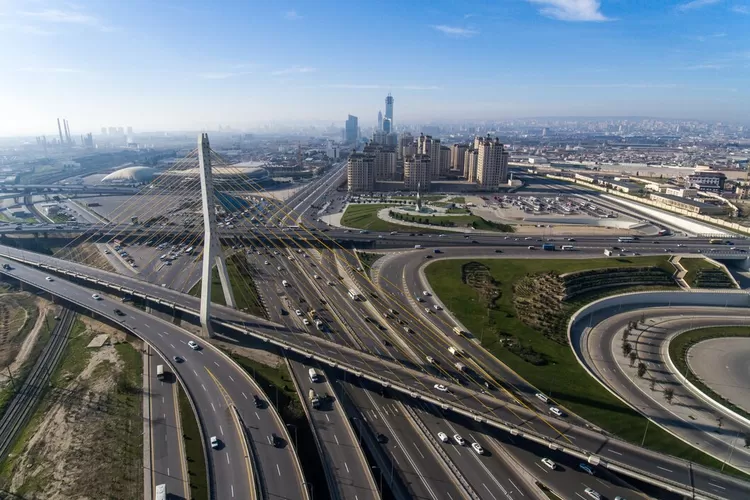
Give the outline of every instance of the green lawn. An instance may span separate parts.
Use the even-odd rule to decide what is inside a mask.
[[[377,216],[378,211],[384,208],[395,206],[388,204],[351,204],[347,209],[342,217],[341,222],[343,226],[374,231],[391,232],[389,231],[412,232],[437,232],[430,229],[420,228],[392,223],[379,219]]]
[[[182,427],[189,479],[190,495],[192,500],[207,500],[209,497],[209,493],[207,481],[207,472],[202,440],[198,424],[195,415],[185,392],[181,386],[178,389],[178,402]]]
[[[458,197],[453,197],[448,200],[448,203],[463,204],[465,203],[465,198],[460,196]]]
[[[738,326],[734,327],[715,327],[698,329],[685,332],[673,338],[669,345],[669,355],[679,372],[684,376],[700,390],[721,404],[731,409],[746,418],[750,418],[750,414],[745,410],[731,403],[715,392],[701,381],[690,369],[687,362],[686,357],[688,351],[692,346],[701,341],[715,338],[734,337],[750,337],[750,327],[745,327]]]
[[[486,349],[532,384],[587,420],[631,442],[640,444],[646,429],[646,419],[608,392],[580,366],[568,345],[550,340],[517,319],[513,301],[513,286],[516,280],[526,275],[554,270],[561,274],[576,271],[616,267],[633,267],[658,266],[671,273],[675,270],[666,256],[600,259],[567,259],[563,260],[545,259],[491,259],[477,261],[488,267],[501,292],[494,309],[489,309],[476,290],[462,282],[462,267],[468,260],[446,260],[433,262],[426,269],[427,278],[441,300],[475,336],[479,338]],[[721,464],[655,426],[650,426],[645,441],[645,447],[716,467]],[[516,337],[524,345],[530,346],[547,360],[547,365],[536,366],[526,362],[503,347],[500,340],[508,336]],[[596,292],[579,296],[567,304],[566,311],[570,314],[592,300],[617,293],[654,288],[630,287]]]
[[[717,273],[720,271],[725,277],[726,275],[727,282],[731,283],[731,279],[727,276],[725,271],[721,268],[708,260],[701,258],[681,258],[679,262],[686,270],[687,272],[684,278],[687,283],[691,288],[695,287],[699,287],[698,278],[699,272],[709,270]]]
[[[233,289],[237,309],[242,310],[257,316],[265,317],[266,313],[260,300],[247,264],[240,264],[240,259],[245,259],[241,254],[235,254],[226,259],[227,270],[229,275],[229,279]],[[212,271],[212,288],[211,292],[212,302],[221,305],[226,305],[226,303],[218,272],[215,266]],[[189,292],[191,296],[199,297],[201,293],[202,280],[199,280]]]

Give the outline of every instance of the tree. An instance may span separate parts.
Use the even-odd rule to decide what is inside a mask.
[[[671,388],[665,388],[663,392],[665,400],[670,404],[672,404],[672,401],[674,397],[674,390]]]
[[[629,355],[630,361],[630,366],[632,367],[635,363],[638,357],[636,352],[635,351],[631,351]]]
[[[647,369],[645,363],[641,362],[638,363],[637,373],[638,377],[642,378],[645,374]]]
[[[623,341],[622,348],[623,356],[627,357],[632,351],[632,346],[629,342]]]

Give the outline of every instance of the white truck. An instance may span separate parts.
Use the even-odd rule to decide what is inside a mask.
[[[311,404],[314,409],[318,409],[320,405],[320,399],[313,389],[309,389],[308,396],[309,400]]]
[[[448,349],[450,353],[456,356],[462,356],[463,354],[463,350],[454,346],[450,346]]]
[[[466,372],[466,366],[462,363],[458,362],[453,365],[457,368],[456,369],[462,372]]]
[[[308,372],[309,377],[312,383],[313,382],[314,383],[318,381],[319,380],[319,376],[315,369],[314,368],[310,368]]]
[[[605,249],[603,252],[605,256],[609,256],[608,257],[613,255],[613,251],[609,249]]]

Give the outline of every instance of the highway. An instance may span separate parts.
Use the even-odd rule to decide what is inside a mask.
[[[554,423],[561,431],[556,431],[546,424],[534,424],[538,417],[527,410],[503,403],[494,398],[455,387],[453,397],[444,397],[433,393],[428,396],[431,400],[442,401],[461,413],[461,408],[482,414],[492,422],[496,417],[519,428],[528,429],[569,446],[568,439],[575,442],[575,446],[589,450],[597,450],[600,456],[612,462],[634,467],[647,474],[654,473],[656,463],[661,464],[665,470],[658,472],[658,476],[679,484],[692,484],[705,491],[706,482],[714,482],[725,488],[725,493],[741,499],[747,492],[747,485],[718,474],[695,467],[688,467],[671,458],[645,451],[616,440],[606,439],[596,433],[570,425],[563,421]],[[300,345],[294,348],[300,352],[316,352],[319,359],[336,361],[339,366],[351,369],[375,380],[384,380],[385,373],[395,389],[409,391],[418,391],[423,399],[431,392],[424,389],[438,383],[440,379],[372,357],[320,339],[309,341],[296,339],[277,327],[266,334],[260,334],[261,338],[267,338],[283,345]],[[172,294],[182,303],[186,302],[180,294],[151,285],[141,284],[153,296]],[[227,314],[224,308],[216,307],[216,321],[234,323],[236,315]],[[1,250],[20,259],[24,256],[38,258],[28,252],[20,252],[6,247]],[[259,321],[254,319],[249,327],[258,330]],[[121,279],[116,274],[105,279]],[[100,271],[87,270],[88,273],[104,273]],[[559,432],[563,432],[568,438],[561,438]],[[236,339],[241,341],[242,333]],[[67,268],[72,264],[65,262]],[[401,387],[414,388],[408,390]]]
[[[747,360],[750,359],[750,343],[747,338],[718,338],[702,341],[690,348],[687,356],[690,369],[711,389],[729,401],[744,406],[745,412],[750,408],[750,380],[748,380]]]
[[[50,282],[45,280],[45,273],[2,259],[0,263],[8,263],[14,268],[10,271],[2,269],[3,273],[24,281],[98,314],[128,330],[150,344],[156,350],[171,360],[173,356],[181,356],[185,361],[181,363],[171,363],[172,370],[182,381],[198,411],[199,423],[205,439],[216,435],[222,443],[218,450],[213,450],[206,444],[215,498],[251,498],[248,468],[239,439],[239,432],[231,416],[229,405],[233,403],[238,409],[252,438],[252,451],[257,457],[261,469],[255,472],[260,475],[268,498],[305,498],[299,465],[286,429],[276,412],[271,409],[257,410],[252,403],[252,393],[261,393],[248,376],[216,348],[170,323],[104,296],[99,300],[94,300],[89,290],[61,279]],[[281,437],[281,447],[271,445],[271,436],[274,432]],[[200,343],[201,350],[192,350],[186,345],[191,339]],[[125,317],[119,317],[113,312],[117,307],[125,312]]]

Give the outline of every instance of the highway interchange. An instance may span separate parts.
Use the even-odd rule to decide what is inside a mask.
[[[357,256],[345,250],[330,251],[306,234],[307,241],[275,229],[257,229],[247,260],[257,272],[256,283],[271,321],[256,319],[224,307],[215,307],[216,330],[224,337],[241,343],[246,333],[292,347],[292,371],[305,399],[310,382],[305,373],[312,365],[337,379],[320,391],[330,393],[334,405],[326,412],[313,411],[313,427],[331,463],[337,464],[335,483],[339,498],[377,498],[377,478],[395,483],[413,498],[463,498],[473,490],[481,498],[515,498],[538,495],[529,484],[529,474],[542,480],[565,498],[579,496],[588,485],[610,498],[635,494],[621,479],[603,471],[593,478],[577,469],[578,460],[448,411],[460,407],[485,419],[509,422],[517,429],[528,429],[561,446],[595,450],[597,456],[646,471],[661,468],[660,477],[729,498],[742,498],[750,494],[749,486],[699,468],[687,469],[679,462],[603,436],[586,428],[583,421],[572,415],[563,420],[546,416],[548,408],[533,397],[535,389],[471,341],[451,333],[455,322],[445,309],[426,315],[415,298],[429,288],[422,274],[428,252],[435,258],[494,257],[539,258],[541,238],[501,237],[495,235],[379,234],[328,230],[325,237],[386,250],[389,255],[380,261],[373,272],[375,287],[365,273],[358,272]],[[207,449],[215,498],[253,498],[250,468],[260,475],[268,498],[304,498],[307,493],[289,430],[270,405],[259,411],[252,403],[252,394],[263,394],[250,378],[220,351],[171,323],[122,304],[115,297],[124,293],[151,297],[175,309],[195,314],[199,300],[160,285],[2,246],[0,253],[14,269],[7,273],[111,320],[147,341],[182,382],[193,401],[204,436],[217,436],[223,441],[220,450]],[[648,238],[627,245],[626,253],[705,252],[714,249],[705,238]],[[174,383],[155,384],[152,412],[163,417],[165,429],[153,432],[167,436],[174,410]],[[447,460],[419,430],[417,419],[434,439],[438,432],[462,435],[471,442],[481,442],[487,453],[481,457],[465,446],[441,446]],[[424,361],[428,355],[441,360],[446,369],[456,361],[447,352],[448,341],[465,349],[473,375],[466,377],[450,369],[436,371]],[[569,257],[588,258],[614,246],[612,237],[579,236]],[[154,471],[169,476],[175,488],[185,488],[178,463],[167,457],[165,447],[154,446]],[[75,283],[64,280],[44,281],[47,272],[24,267],[17,260],[34,262],[80,274]],[[327,180],[293,201],[300,213],[326,196]],[[374,475],[358,446],[362,440],[380,449],[380,475]],[[565,472],[545,470],[538,461],[543,454],[560,462]],[[250,436],[250,448],[257,461],[247,461],[240,445],[244,431]],[[395,317],[404,318],[424,335],[405,335]],[[110,292],[115,298],[91,299],[91,288]],[[346,294],[351,287],[362,291],[365,300],[354,302]],[[319,318],[326,324],[321,332],[301,320]],[[465,488],[446,462],[455,465],[471,488]],[[238,228],[236,235],[226,231],[224,237],[238,240],[249,235]],[[272,434],[283,436],[284,445],[278,448],[269,441]],[[449,385],[449,393],[434,393],[434,383]],[[243,424],[239,429],[230,410],[236,406]],[[62,231],[53,227],[2,231]],[[127,311],[124,320],[112,314],[114,306]],[[379,375],[343,378],[347,371]],[[191,338],[203,347],[194,352],[186,344]],[[394,390],[382,390],[383,379],[388,378]],[[344,405],[360,416],[346,418]],[[330,360],[346,371],[330,370]],[[173,355],[185,358],[185,363],[173,363]],[[155,229],[147,235],[163,235],[163,229]],[[429,249],[405,251],[417,244]],[[438,297],[430,297],[430,304],[441,304]],[[186,291],[195,276],[179,288]],[[707,485],[719,481],[720,491]],[[84,275],[100,283],[82,280]]]

